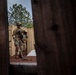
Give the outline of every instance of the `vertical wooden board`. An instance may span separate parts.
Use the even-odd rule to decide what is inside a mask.
[[[0,0],[0,75],[8,75],[9,73],[9,53],[8,48],[9,50],[8,45],[8,27],[7,14],[7,0]]]
[[[76,53],[75,49],[76,43],[75,45],[76,41],[75,36],[76,38],[75,33],[75,26],[74,17],[75,17],[72,12],[74,12],[73,9],[74,8],[71,4],[71,0],[66,0],[68,1],[64,0],[65,1],[59,0],[32,0],[33,6],[33,12],[34,10],[33,14],[34,24],[35,36],[36,46],[35,44],[37,55],[38,69],[39,75],[73,75],[73,69],[76,64],[75,63],[75,57],[76,59],[75,53]],[[72,1],[76,2],[74,0]]]

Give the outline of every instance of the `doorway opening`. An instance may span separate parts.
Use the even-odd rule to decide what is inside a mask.
[[[34,44],[35,44],[34,35],[34,30],[32,14],[32,7],[31,0],[21,0],[23,1],[19,0],[7,0],[8,16],[8,25],[9,23],[8,27],[9,31],[8,29],[9,33],[9,49],[10,61],[10,65],[13,66],[17,65],[20,66],[18,65],[25,66],[29,65],[36,66],[37,66],[36,58],[36,54]],[[17,70],[19,69],[17,68],[16,68]]]

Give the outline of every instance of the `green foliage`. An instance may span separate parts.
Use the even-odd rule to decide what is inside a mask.
[[[8,12],[8,17],[9,25],[12,24],[12,25],[16,25],[17,22],[21,22],[23,26],[24,27],[28,27],[26,28],[33,27],[33,22],[30,16],[30,13],[26,10],[27,9],[20,4],[18,6],[17,4],[13,4],[12,8],[11,6]]]

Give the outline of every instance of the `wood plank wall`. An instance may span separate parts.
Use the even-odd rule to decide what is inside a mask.
[[[76,49],[76,29],[75,31],[76,25],[76,21],[75,23],[76,15],[76,1],[74,0],[32,0],[33,12],[34,26],[35,36],[35,40],[36,44],[35,45],[37,54],[38,70],[38,74],[41,75],[76,75]],[[0,75],[8,75],[9,68],[8,62],[9,64],[8,50],[9,48],[8,43],[8,34],[7,17],[6,13],[7,15],[6,8],[7,10],[6,3],[7,5],[7,0],[0,0],[0,37],[1,35],[0,40]]]
[[[76,75],[76,29],[75,31],[76,27],[76,21],[75,23],[76,15],[76,1],[74,0],[32,0],[33,15],[34,23],[35,39],[35,44],[36,42],[35,46],[37,54],[38,70],[38,74],[41,75]]]
[[[25,46],[27,50],[26,52],[28,53],[26,53],[27,55],[30,51],[35,49],[34,46],[35,42],[34,39],[34,33],[33,28],[28,28],[20,27],[27,32],[27,37],[28,35],[27,42],[27,46],[25,42]],[[10,53],[9,51],[10,55],[11,56],[15,55],[15,50],[14,41],[12,36],[13,32],[16,27],[15,25],[9,25],[8,29],[9,27],[9,49]]]

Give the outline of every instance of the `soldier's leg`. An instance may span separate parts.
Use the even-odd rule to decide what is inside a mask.
[[[21,39],[19,42],[19,57],[22,58],[23,57],[22,52],[23,49]]]
[[[18,48],[19,47],[15,46],[15,58],[18,58]]]
[[[25,57],[27,55],[26,51],[27,53],[26,48],[26,42],[24,42],[23,45],[23,53]]]
[[[21,44],[20,48],[20,52],[22,59],[23,57],[23,46]]]

